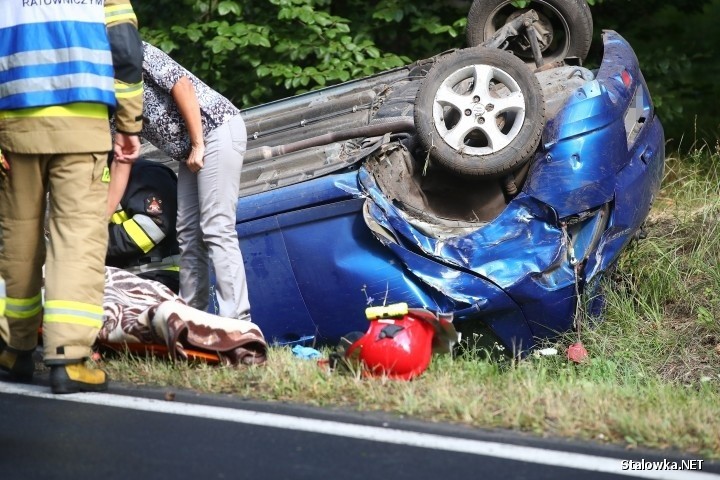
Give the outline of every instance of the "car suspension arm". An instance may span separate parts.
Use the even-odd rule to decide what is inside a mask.
[[[534,26],[535,22],[539,21],[539,16],[535,10],[531,9],[502,26],[494,35],[480,45],[485,47],[505,49],[508,42],[508,38],[516,36],[524,29],[526,33],[531,46],[535,62],[538,68],[543,65],[543,61],[536,30]]]
[[[245,158],[245,162],[250,162],[262,159],[266,159],[279,156],[301,150],[355,138],[363,138],[380,136],[389,133],[409,132],[415,129],[414,121],[412,117],[404,117],[400,119],[350,129],[337,132],[333,132],[287,144],[273,147],[266,146],[262,146],[248,150]]]

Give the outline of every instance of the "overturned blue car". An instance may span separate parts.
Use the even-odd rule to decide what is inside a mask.
[[[468,21],[474,45],[369,77],[244,110],[249,139],[236,224],[246,267],[253,318],[271,344],[336,344],[346,332],[367,330],[366,307],[404,302],[413,307],[452,315],[454,328],[467,339],[478,332],[516,354],[526,353],[541,341],[572,329],[578,310],[599,314],[602,304],[600,282],[641,227],[659,189],[664,167],[664,134],[634,52],[616,31],[602,32],[603,59],[596,70],[583,67],[593,26],[585,2],[544,1],[507,15],[510,1],[478,2]]]

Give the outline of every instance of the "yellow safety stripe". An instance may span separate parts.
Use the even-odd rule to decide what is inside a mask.
[[[370,307],[366,309],[366,318],[369,320],[383,318],[402,317],[408,313],[408,304],[403,302],[401,303],[393,304],[385,306]]]
[[[106,25],[113,23],[118,23],[124,21],[128,21],[137,24],[137,19],[132,7],[130,4],[121,4],[123,5],[105,6],[105,21]]]
[[[0,111],[0,119],[22,118],[33,117],[81,117],[103,119],[108,119],[108,109],[107,105],[96,103],[72,103],[60,106],[37,107],[4,111]]]
[[[0,317],[4,316],[6,307],[6,294],[5,283],[4,279],[0,276]],[[1,155],[1,150],[0,153]]]
[[[65,323],[92,327],[95,328],[101,328],[103,324],[103,310],[102,306],[73,301],[53,300],[47,300],[45,306],[45,312],[43,321],[49,323]]]
[[[37,303],[41,303],[42,298],[42,294],[38,292],[38,294],[32,297],[24,298],[8,298],[8,302],[18,306],[30,306]]]
[[[124,210],[119,210],[121,211],[116,211],[112,216],[110,221],[114,224],[121,224],[129,219],[129,218],[127,214]]]
[[[133,241],[144,253],[147,253],[156,245],[147,234],[135,221],[131,219],[123,223],[123,227],[129,236]]]
[[[19,319],[25,318],[29,318],[36,315],[42,311],[42,295],[41,293],[29,298],[16,298],[8,297],[6,300],[6,308],[5,313],[7,317]]]
[[[115,80],[115,90],[116,98],[132,98],[143,94],[143,81],[133,84],[128,84]]]

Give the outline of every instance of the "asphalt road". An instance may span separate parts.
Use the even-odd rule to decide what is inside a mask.
[[[614,447],[531,437],[507,432],[482,431],[466,427],[410,421],[389,416],[255,402],[224,396],[202,396],[187,392],[129,389],[113,384],[109,393],[53,396],[45,385],[25,385],[0,382],[0,480],[67,479],[245,479],[434,479],[573,479],[656,478],[700,480],[720,478],[720,464],[704,461],[700,471],[657,470],[661,466],[698,466],[697,458],[665,453],[628,451]]]

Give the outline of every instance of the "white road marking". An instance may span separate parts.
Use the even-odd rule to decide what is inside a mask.
[[[603,472],[632,477],[665,480],[686,480],[720,479],[720,475],[686,470],[622,470],[621,459],[476,440],[457,438],[440,435],[314,419],[223,407],[209,406],[101,393],[87,393],[56,395],[49,393],[47,387],[0,382],[0,393],[12,394],[143,411],[187,416],[276,428],[293,430],[423,448],[478,455],[587,471]]]

